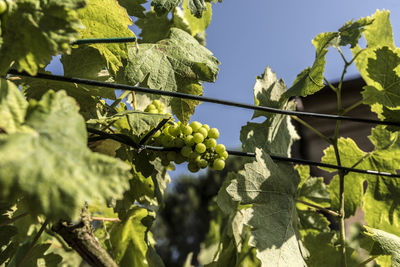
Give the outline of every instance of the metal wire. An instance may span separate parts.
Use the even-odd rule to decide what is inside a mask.
[[[400,174],[396,174],[385,172],[373,171],[340,166],[331,164],[324,163],[296,158],[292,158],[280,156],[279,155],[269,154],[270,157],[274,160],[315,166],[329,168],[338,170],[342,170],[346,172],[352,172],[365,174],[382,176],[394,178],[400,178]],[[87,128],[89,132],[94,133],[99,135],[99,137],[93,137],[89,138],[89,141],[95,141],[103,139],[112,139],[132,147],[136,149],[145,150],[143,149],[158,151],[178,151],[180,148],[172,147],[162,147],[146,145],[138,146],[129,136],[125,136],[121,134],[111,134],[90,128]],[[238,151],[231,150],[227,150],[229,155],[251,157],[255,157],[255,153]]]
[[[286,115],[303,116],[336,120],[351,121],[360,123],[364,123],[382,125],[387,125],[400,127],[400,123],[398,122],[382,121],[371,119],[328,114],[322,114],[309,112],[285,110],[262,106],[258,106],[236,102],[201,96],[192,95],[178,92],[165,91],[122,84],[110,83],[80,78],[67,77],[59,75],[55,75],[39,73],[35,76],[33,76],[25,72],[20,72],[16,70],[9,70],[9,74],[24,76],[35,78],[60,81],[72,83],[82,84],[101,87],[131,91],[144,93],[161,95],[180,98],[200,101],[224,105],[238,107],[246,109],[255,110],[273,113]]]
[[[136,42],[136,37],[116,37],[114,38],[96,38],[80,39],[75,41],[70,45],[81,45],[86,44],[105,43],[119,43]]]

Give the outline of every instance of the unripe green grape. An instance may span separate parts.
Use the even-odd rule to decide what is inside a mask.
[[[210,126],[207,124],[203,124],[202,127],[206,129],[207,129],[208,132],[210,130]]]
[[[224,151],[221,155],[220,153],[220,157],[225,160],[227,159],[229,155],[227,151]]]
[[[167,159],[171,161],[174,161],[177,155],[178,154],[174,151],[169,151],[167,154]]]
[[[170,135],[174,136],[178,136],[180,134],[180,130],[179,126],[175,125],[171,126],[170,126],[168,131]]]
[[[217,139],[218,138],[220,134],[217,128],[213,128],[209,130],[208,135],[211,139],[212,138]]]
[[[200,129],[202,126],[202,124],[201,123],[197,121],[192,121],[194,122],[190,123],[190,127],[192,128],[193,132],[197,132],[199,128]]]
[[[186,136],[184,141],[186,145],[191,146],[193,146],[195,144],[193,135],[190,135]]]
[[[181,154],[180,153],[178,154],[177,152],[176,157],[174,161],[176,164],[180,164],[186,161],[185,157]]]
[[[191,161],[190,163],[189,161],[188,168],[189,171],[194,173],[199,171],[200,169],[197,164],[197,163]]]
[[[152,102],[152,106],[153,105],[158,109],[162,109],[164,108],[164,104],[160,101],[159,100],[155,100]]]
[[[199,144],[196,144],[195,148],[196,152],[197,152],[201,154],[205,152],[206,150],[206,145],[202,143],[197,143]]]
[[[204,143],[206,146],[206,148],[212,148],[216,147],[217,143],[216,139],[212,138],[209,138],[205,140]]]
[[[217,146],[216,144],[215,151],[215,152],[219,154],[220,156],[224,151],[225,153],[226,149],[224,145],[222,144],[218,144]]]
[[[185,144],[184,140],[180,138],[176,138],[174,141],[174,146],[178,148],[181,148],[185,146]]]
[[[205,136],[203,137],[206,138],[208,134],[208,130],[206,128],[202,127],[196,132],[203,134],[201,135]]]
[[[203,169],[204,167],[205,169],[208,165],[208,161],[204,159],[199,159],[201,160],[196,161],[198,166]]]
[[[165,128],[162,129],[162,133],[165,135],[170,135],[169,132],[169,127],[171,126],[167,125],[163,127]]]
[[[213,167],[214,169],[219,171],[224,169],[225,165],[225,161],[222,159],[218,159],[220,158],[216,159],[215,159],[213,163]]]
[[[172,147],[174,143],[174,137],[173,137],[169,135],[165,135],[161,136],[161,142],[163,146],[168,147]]]
[[[199,153],[198,153],[194,151],[193,151],[189,154],[189,158],[192,159],[197,159],[195,158],[199,157]]]
[[[191,127],[188,125],[181,124],[180,129],[181,127],[181,132],[185,135],[191,135],[193,131]]]
[[[148,113],[155,114],[159,114],[159,111],[156,109],[151,109],[147,111]]]
[[[189,157],[189,156],[192,152],[192,148],[189,146],[184,146],[183,148],[182,146],[181,153],[184,157]]]
[[[204,141],[204,136],[200,133],[196,133],[193,135],[193,139],[196,144],[201,143]]]

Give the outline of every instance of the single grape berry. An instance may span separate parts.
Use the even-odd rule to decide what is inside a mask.
[[[224,169],[225,165],[225,161],[221,159],[215,159],[213,163],[213,167],[214,169],[219,171]]]
[[[190,127],[192,128],[193,132],[197,132],[202,126],[202,125],[201,123],[197,121],[192,121],[194,122],[190,123]]]
[[[186,145],[185,144],[185,143],[183,139],[179,138],[175,138],[174,141],[174,146],[180,148]]]
[[[198,133],[201,133],[204,137],[205,139],[208,135],[208,130],[206,128],[202,127],[198,130]]]
[[[214,148],[217,144],[217,143],[216,139],[212,138],[209,138],[204,141],[204,142],[206,146],[206,148]]]
[[[193,140],[196,144],[201,143],[204,141],[204,136],[200,133],[195,133],[193,136]]]
[[[229,155],[227,151],[224,151],[221,155],[220,153],[220,157],[225,160],[227,159]]]
[[[193,135],[190,135],[186,136],[184,141],[186,145],[191,146],[193,146],[195,144]]]
[[[153,134],[152,137],[156,138],[160,136],[161,135],[161,131],[159,130]]]
[[[207,129],[208,132],[210,130],[210,126],[207,124],[203,124],[202,127],[206,129]]]
[[[217,128],[213,128],[209,130],[208,135],[211,139],[212,138],[217,139],[218,138],[220,134]]]
[[[217,146],[216,144],[215,151],[215,152],[219,154],[220,156],[224,151],[225,153],[226,149],[224,145],[222,144],[218,144]]]
[[[192,148],[189,146],[184,146],[183,148],[182,146],[181,153],[184,157],[189,157],[189,156],[192,152]]]
[[[172,125],[174,126],[170,126],[168,131],[170,135],[174,136],[178,136],[180,133],[180,127],[176,125]]]
[[[190,163],[189,161],[188,168],[189,171],[194,173],[199,171],[200,169],[197,164],[196,162],[191,161]]]
[[[197,152],[201,154],[205,152],[206,150],[206,145],[202,143],[197,143],[199,144],[196,144],[195,148],[196,152]]]
[[[185,157],[181,154],[178,154],[177,152],[176,157],[174,161],[176,164],[180,164],[186,161]]]
[[[199,159],[201,160],[196,161],[198,166],[203,169],[204,167],[205,169],[208,165],[208,161],[204,159]]]
[[[181,127],[181,132],[185,135],[191,135],[193,131],[191,127],[188,125],[181,124],[180,129]]]

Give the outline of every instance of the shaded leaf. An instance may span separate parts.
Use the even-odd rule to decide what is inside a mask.
[[[81,0],[52,1],[38,0],[22,0],[18,1],[7,1],[8,6],[7,13],[2,15],[7,17],[6,23],[2,23],[2,34],[0,50],[0,73],[4,76],[14,61],[13,67],[21,71],[25,71],[32,75],[36,74],[39,68],[43,67],[49,63],[54,55],[64,50],[68,50],[69,44],[78,37],[78,31],[82,26],[77,17],[77,10],[85,6],[85,1]]]
[[[139,37],[141,37],[141,43],[155,43],[163,39],[167,38],[172,24],[167,15],[162,15],[158,16],[155,11],[151,10],[152,11],[146,12],[144,16],[135,21],[135,25],[142,29],[140,33],[139,32]]]
[[[104,202],[113,197],[119,198],[127,187],[127,181],[130,176],[129,171],[130,167],[121,161],[99,154],[91,152],[86,146],[87,135],[83,118],[79,115],[77,107],[73,99],[66,96],[65,92],[61,91],[57,93],[50,91],[38,102],[34,101],[30,102],[24,124],[30,127],[30,132],[18,132],[8,135],[0,135],[0,157],[5,160],[0,161],[0,194],[2,199],[14,199],[24,196],[24,201],[31,214],[45,214],[49,219],[68,218],[76,218],[80,209],[85,202],[96,198]]]
[[[181,0],[152,0],[151,5],[154,9],[157,14],[158,15],[160,16],[165,14],[169,12],[179,4]]]
[[[145,9],[142,5],[148,2],[146,1],[148,0],[118,0],[119,4],[127,9],[127,11],[130,16],[133,16],[138,18],[142,18],[145,16],[144,13]]]

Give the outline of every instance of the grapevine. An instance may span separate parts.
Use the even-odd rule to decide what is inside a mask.
[[[241,103],[204,96],[203,84],[217,80],[220,62],[206,46],[206,29],[210,24],[215,0],[76,0],[56,1],[34,0],[0,1],[0,266],[140,266],[263,266],[363,266],[373,261],[382,267],[400,266],[400,136],[399,127],[400,94],[399,79],[400,53],[394,42],[388,10],[379,10],[371,16],[349,21],[336,31],[318,34],[312,42],[316,50],[313,64],[300,72],[291,86],[287,86],[269,67],[257,78],[254,88],[254,103]],[[218,129],[191,119],[197,106],[203,101],[255,111],[251,120],[240,131],[241,151],[233,151],[219,143],[220,133]],[[311,131],[327,145],[320,161],[312,163],[333,176],[329,183],[311,174],[311,160],[291,158],[292,144],[300,138],[292,123],[292,119]],[[296,98],[309,96],[321,90],[331,90],[336,94],[337,114],[319,114],[296,110]],[[372,124],[370,139],[374,149],[364,152],[354,140],[342,136],[342,121]],[[360,101],[345,107],[342,92],[348,67],[355,65],[366,85],[362,88]],[[344,64],[338,83],[331,83],[325,76],[326,54],[332,50],[338,52]],[[310,116],[337,121],[330,137],[307,121]],[[171,186],[169,173],[182,163],[187,163],[188,172],[200,173],[200,178],[177,178]],[[377,115],[377,119],[350,117],[347,113],[365,104]],[[64,72],[62,76],[47,72],[53,58],[59,58]],[[345,220],[358,213],[364,214],[360,224],[347,225]],[[140,30],[138,36],[131,30],[133,21]]]

